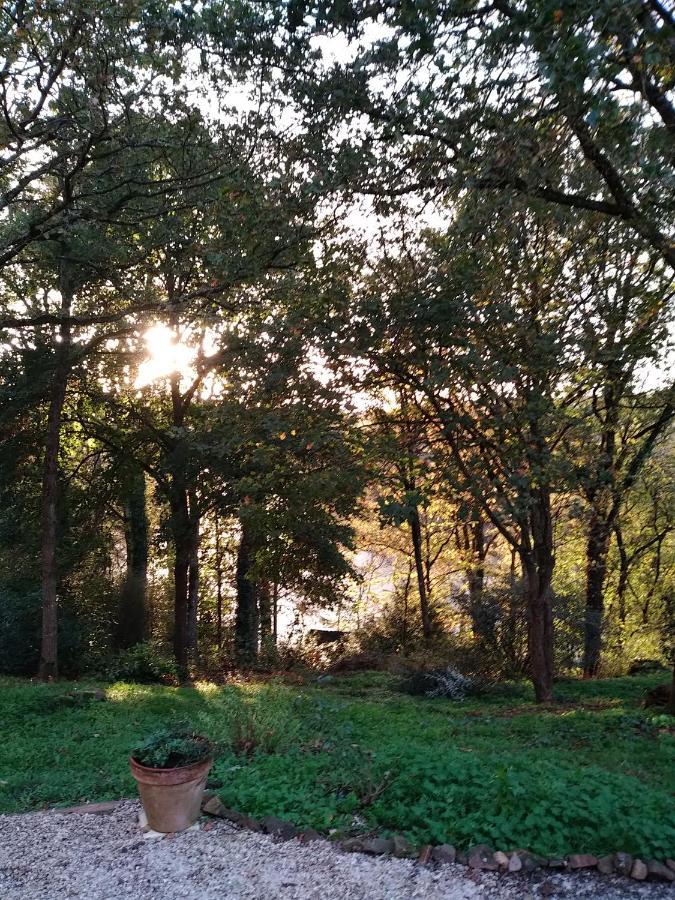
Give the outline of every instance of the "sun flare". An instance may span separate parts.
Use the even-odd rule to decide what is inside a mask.
[[[149,357],[141,364],[134,384],[136,388],[141,388],[178,372],[182,377],[187,378],[194,374],[193,364],[196,353],[195,349],[189,347],[177,339],[174,331],[167,326],[160,323],[147,330],[144,335],[144,339]]]

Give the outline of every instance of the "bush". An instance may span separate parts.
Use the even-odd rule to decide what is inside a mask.
[[[269,645],[263,647],[256,662],[255,669],[260,671],[297,672],[309,674],[313,672],[331,670],[335,664],[346,656],[351,656],[352,644],[348,641],[338,641],[320,644],[310,638],[299,642],[281,641],[277,646]]]
[[[41,601],[39,589],[34,587],[16,590],[3,585],[0,589],[0,669],[4,674],[23,675],[34,674],[37,670],[40,651],[40,617]]]
[[[429,697],[445,697],[454,701],[462,701],[469,695],[474,695],[480,692],[481,687],[477,681],[464,675],[455,668],[447,667],[447,668],[416,672],[407,677],[400,685],[401,690],[412,695],[423,695]]]
[[[355,653],[346,653],[338,657],[329,667],[330,672],[335,673],[342,673],[372,671],[377,671],[381,669],[383,664],[383,659],[375,653],[363,651]]]
[[[527,641],[527,619],[521,585],[508,583],[501,584],[497,583],[486,588],[482,593],[479,601],[471,601],[464,592],[453,596],[454,603],[470,617],[475,638],[470,645],[463,647],[459,656],[461,667],[493,678],[508,679],[521,677],[528,672]]]
[[[90,674],[107,681],[125,681],[141,683],[153,683],[176,684],[178,680],[178,671],[175,659],[155,643],[141,643],[133,647],[108,656],[101,660],[90,665]]]
[[[214,754],[214,745],[204,737],[188,730],[166,729],[155,733],[142,744],[132,750],[131,755],[134,760],[144,766],[163,769],[176,768],[197,763],[207,759]]]
[[[15,675],[34,675],[37,671],[40,654],[41,602],[40,586],[26,580],[16,580],[12,583],[0,583],[0,673]],[[81,643],[80,625],[76,622],[70,605],[60,600],[60,610],[58,626],[59,667],[62,674],[77,671],[80,657]]]
[[[660,660],[652,659],[637,659],[633,661],[628,669],[628,675],[633,676],[666,671],[666,666]]]
[[[669,707],[671,700],[671,695],[673,688],[672,683],[665,683],[656,686],[645,693],[642,705],[646,708],[653,707]]]
[[[396,654],[424,646],[420,615],[416,608],[406,608],[398,594],[377,615],[371,616],[363,620],[356,636],[359,650],[380,654]]]
[[[506,583],[492,583],[483,590],[479,600],[471,599],[465,591],[457,591],[449,599],[448,607],[455,615],[458,610],[465,614],[466,623],[472,626],[457,633],[444,629],[442,618],[438,615],[433,622],[432,642],[424,642],[417,604],[411,608],[403,605],[397,596],[378,616],[363,621],[357,636],[360,650],[391,656],[404,657],[412,663],[412,667],[426,670],[439,669],[450,664],[460,671],[494,679],[510,679],[522,677],[528,670],[527,641],[527,619],[521,585]]]

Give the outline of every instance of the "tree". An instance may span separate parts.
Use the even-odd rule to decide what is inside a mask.
[[[498,194],[503,202],[516,195],[581,214],[598,213],[625,224],[639,246],[647,244],[674,268],[672,175],[675,110],[672,100],[675,18],[660,0],[586,0],[564,5],[552,0],[497,0],[493,3],[453,0],[430,4],[391,3],[356,0],[342,5],[321,2],[289,6],[283,58],[269,58],[268,31],[282,29],[274,7],[261,40],[261,57],[287,74],[288,90],[296,96],[316,129],[319,122],[335,158],[325,184],[372,194],[384,200],[415,194],[427,199],[456,196],[471,188]],[[348,62],[324,61],[311,37],[327,31],[349,41]]]
[[[670,433],[656,448],[653,454],[641,469],[614,522],[614,552],[610,554],[609,570],[612,576],[609,585],[610,610],[619,649],[645,647],[638,656],[659,651],[659,634],[668,648],[670,587],[673,569],[673,535],[675,531],[675,519],[673,515],[673,489],[671,444],[673,439]]]
[[[134,241],[142,261],[135,266],[136,277],[152,285],[153,319],[144,318],[139,309],[133,333],[111,351],[105,368],[91,374],[100,383],[89,388],[110,414],[107,421],[83,420],[87,431],[115,451],[133,456],[156,483],[168,506],[174,556],[174,652],[184,675],[196,650],[198,606],[200,521],[215,510],[224,518],[232,517],[253,489],[247,485],[259,465],[250,450],[251,428],[269,444],[268,421],[306,423],[291,401],[290,390],[303,398],[309,410],[317,406],[313,430],[329,411],[336,422],[337,397],[325,404],[329,393],[303,369],[309,349],[296,324],[287,320],[295,304],[312,289],[312,272],[317,270],[310,243],[319,236],[315,197],[305,191],[286,155],[288,148],[277,142],[272,122],[261,113],[240,124],[205,133],[194,122],[190,155],[167,156],[166,166],[190,183],[190,170],[219,161],[223,175],[197,190],[192,186],[183,198],[184,211],[172,207],[135,232]],[[154,321],[167,339],[166,354],[180,350],[192,363],[170,362],[140,390],[115,384],[115,373],[128,357],[130,346],[139,347],[142,322]],[[243,607],[257,594],[247,588],[259,582],[260,551],[277,560],[266,565],[278,571],[282,540],[268,542],[264,528],[259,536],[242,520],[239,571],[242,642],[257,649],[257,625]],[[283,453],[277,468],[260,476],[272,480],[259,505],[268,520],[274,516],[267,491],[284,491],[288,453]],[[286,510],[283,524],[275,523],[277,530],[297,541],[300,527]],[[309,497],[300,514],[319,525]],[[293,572],[292,553],[284,546],[285,573]],[[278,432],[292,436],[294,426],[279,424]],[[249,419],[241,407],[245,398],[254,411]],[[277,164],[273,176],[268,174],[273,158]],[[103,391],[101,381],[115,386]]]
[[[2,8],[11,21],[10,48],[4,72],[5,127],[10,131],[5,174],[7,213],[4,219],[0,261],[6,266],[3,275],[9,284],[40,259],[44,273],[51,266],[51,282],[46,290],[18,299],[14,289],[0,319],[3,329],[54,329],[53,367],[45,441],[42,524],[43,640],[40,674],[47,679],[57,675],[57,583],[56,550],[58,461],[62,412],[73,367],[91,350],[112,336],[113,326],[143,308],[157,308],[154,296],[146,306],[134,291],[130,300],[125,274],[133,265],[133,232],[140,222],[173,208],[172,195],[189,185],[163,164],[170,151],[185,153],[195,126],[195,115],[185,104],[182,90],[156,91],[157,76],[171,74],[167,67],[172,51],[148,53],[144,28],[137,29],[134,14],[117,17],[76,4],[71,16],[59,22],[55,5],[29,7],[23,3]],[[190,168],[189,187],[221,180],[224,173],[209,161],[198,170]],[[116,61],[96,43],[102,32],[120,52]],[[114,298],[112,307],[96,308],[96,300]],[[147,8],[161,19],[169,7]],[[147,284],[138,294],[147,301],[153,289]],[[37,40],[25,30],[33,22]],[[100,328],[94,335],[85,332],[91,325]],[[219,292],[211,285],[209,295]],[[23,306],[27,314],[15,313]]]
[[[580,253],[578,291],[587,305],[587,316],[580,332],[579,350],[583,364],[576,381],[583,390],[578,406],[579,420],[566,437],[570,453],[576,460],[577,480],[589,506],[586,558],[586,598],[584,676],[597,677],[600,664],[607,560],[613,528],[642,468],[675,415],[673,385],[659,390],[645,390],[640,382],[645,365],[657,366],[666,345],[673,285],[657,255],[632,246],[616,234],[616,226],[604,224],[588,237]]]
[[[131,462],[122,478],[122,496],[123,524],[126,554],[126,572],[120,595],[116,641],[117,645],[123,648],[129,648],[148,639],[147,581],[149,551],[149,532],[145,475],[142,468]]]
[[[364,357],[369,364],[364,384],[408,390],[429,430],[427,439],[451,458],[458,494],[468,496],[521,558],[529,623],[530,664],[537,700],[551,700],[553,673],[553,622],[551,602],[551,581],[555,564],[552,495],[565,487],[569,466],[560,451],[576,389],[570,381],[572,350],[577,337],[575,317],[569,314],[575,300],[568,271],[574,244],[550,233],[544,215],[537,217],[522,208],[510,208],[510,217],[494,221],[490,203],[467,212],[466,227],[446,236],[429,236],[422,250],[415,254],[409,249],[382,262],[364,288],[358,290],[349,315],[341,314],[342,322],[349,321],[341,351],[344,355]]]
[[[308,332],[298,326],[304,311],[290,304],[285,310],[278,304],[273,322],[264,307],[248,320],[248,329],[240,331],[240,354],[234,354],[205,454],[205,461],[210,470],[228,480],[238,501],[239,537],[237,577],[236,647],[247,662],[257,656],[259,643],[270,645],[275,634],[276,602],[281,588],[305,607],[332,604],[339,598],[341,583],[351,570],[344,553],[352,544],[352,530],[348,521],[354,512],[363,481],[359,442],[353,431],[353,420],[342,407],[342,393],[330,383],[323,384],[306,362],[310,351]],[[304,283],[299,277],[288,299],[297,300]],[[310,271],[304,288],[311,298],[313,285]]]
[[[420,509],[428,506],[434,487],[434,475],[430,477],[428,448],[426,444],[424,422],[415,413],[414,406],[405,388],[398,390],[398,405],[390,412],[378,408],[371,414],[378,433],[371,439],[370,452],[374,462],[377,487],[381,493],[379,499],[382,520],[397,525],[406,523],[409,529],[419,602],[423,637],[426,644],[430,644],[434,629],[434,612],[432,594],[431,569],[441,550],[436,551],[433,559],[427,554],[425,559],[424,537],[428,537],[428,523],[423,523]]]
[[[140,198],[159,187],[146,172],[138,171],[132,176],[135,155],[146,153],[161,159],[166,144],[156,128],[157,117],[175,106],[188,34],[189,11],[169,2],[137,2],[113,6],[101,0],[74,0],[68,3],[6,0],[0,7],[0,54],[4,61],[0,74],[0,135],[3,151],[0,160],[1,209],[4,213],[0,235],[0,267],[14,260],[26,248],[53,237],[66,223],[100,221],[97,211],[113,183],[116,201],[107,205],[108,218],[127,210]],[[43,190],[56,176],[65,189],[57,192]],[[20,317],[6,316],[0,323],[24,324]],[[165,182],[160,189],[165,197],[171,193],[172,184]],[[94,169],[106,185],[88,175]],[[41,322],[49,321],[49,311],[42,310]]]

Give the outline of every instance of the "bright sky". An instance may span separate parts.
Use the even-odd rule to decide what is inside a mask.
[[[144,339],[149,357],[140,365],[134,386],[138,388],[146,387],[153,382],[169,376],[176,372],[180,372],[183,377],[188,378],[195,375],[193,365],[197,352],[192,348],[177,340],[173,331],[167,326],[160,323],[152,327],[145,332]]]

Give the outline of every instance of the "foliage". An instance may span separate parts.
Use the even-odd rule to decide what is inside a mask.
[[[507,679],[521,677],[527,672],[527,623],[522,594],[522,585],[518,583],[503,583],[494,579],[491,584],[482,590],[479,598],[472,600],[465,592],[455,599],[459,607],[471,611],[474,639],[469,646],[464,646],[464,654],[468,653],[473,660],[471,671],[478,671],[490,677]],[[561,640],[558,632],[555,638]]]
[[[443,697],[455,701],[463,701],[466,697],[479,693],[481,687],[475,679],[466,676],[453,667],[412,673],[401,684],[401,690],[412,695],[422,695],[428,697]]]
[[[142,765],[151,768],[165,769],[183,767],[203,761],[212,756],[214,749],[213,744],[202,736],[190,731],[172,730],[167,729],[155,733],[131,751],[131,757]]]
[[[161,683],[169,684],[177,682],[178,675],[176,662],[172,655],[159,645],[152,643],[143,643],[108,656],[97,662],[92,660],[88,668],[90,676],[110,681],[121,681],[143,683]]]
[[[446,0],[431,4],[393,4],[385,7],[362,0],[347,4],[327,4],[317,0],[294,7],[283,25],[270,14],[267,28],[285,32],[288,93],[298,97],[315,128],[324,130],[339,175],[374,193],[383,205],[408,194],[430,200],[440,191],[456,195],[469,187],[495,198],[496,205],[507,208],[517,195],[550,205],[552,216],[569,207],[578,215],[598,214],[628,223],[636,242],[645,239],[674,265],[675,255],[668,238],[673,206],[668,184],[674,167],[669,152],[673,113],[669,92],[672,84],[671,12],[664,4],[619,0],[582,0],[571,5],[535,0],[501,0],[497,5]],[[337,65],[330,54],[317,53],[312,37],[329,29],[351,43],[353,52]],[[402,84],[400,72],[415,73]],[[351,141],[343,140],[344,129],[350,129]],[[303,62],[291,64],[301,52]]]
[[[0,749],[0,807],[7,811],[132,795],[133,785],[126,761],[129,747],[141,743],[146,735],[189,718],[192,728],[215,739],[223,749],[214,766],[214,778],[223,782],[219,793],[226,804],[256,817],[274,813],[303,826],[345,832],[367,828],[403,833],[416,844],[447,841],[463,848],[480,841],[507,848],[522,846],[545,855],[584,851],[601,854],[623,849],[648,859],[674,855],[675,834],[670,813],[675,782],[675,733],[666,725],[674,720],[640,708],[643,693],[660,680],[658,675],[590,682],[566,680],[558,684],[559,705],[538,710],[527,685],[519,682],[456,705],[440,699],[406,697],[395,690],[398,677],[377,673],[348,676],[300,690],[273,684],[209,685],[181,688],[117,684],[106,687],[107,701],[82,707],[55,707],[52,701],[64,688],[4,679],[0,693],[0,711],[8,736]],[[233,751],[234,717],[251,715],[262,734],[272,732],[275,738],[242,756]]]
[[[395,4],[385,7],[359,0],[347,6],[308,2],[294,7],[286,20],[263,16],[260,39],[267,52],[270,32],[281,41],[287,90],[323,138],[322,159],[330,158],[333,183],[371,195],[382,222],[380,245],[366,250],[338,309],[332,296],[325,306],[334,340],[334,368],[349,386],[368,387],[376,396],[408,393],[417,418],[426,419],[423,449],[413,463],[435,461],[459,503],[476,505],[520,555],[527,597],[541,591],[528,610],[529,660],[541,698],[549,697],[554,660],[548,593],[555,564],[552,499],[573,487],[584,500],[587,536],[584,669],[590,677],[599,671],[604,628],[607,645],[618,643],[605,623],[604,591],[611,534],[639,472],[675,415],[672,384],[645,391],[643,371],[664,358],[672,297],[672,154],[672,54],[667,43],[673,16],[659,4],[606,0],[562,6],[537,2]],[[423,499],[414,476],[391,491],[380,469],[377,490],[385,489],[382,511],[389,520],[403,521]],[[347,42],[351,51],[340,62],[316,48],[313,38],[327,30]],[[435,233],[415,226],[414,211],[435,202],[445,224]],[[411,421],[402,397],[390,418],[402,428]],[[420,607],[425,608],[423,579],[418,577]],[[261,65],[274,64],[261,49]]]
[[[94,0],[85,4],[23,3],[1,8],[0,136],[6,149],[0,181],[0,584],[3,603],[0,666],[14,674],[32,670],[37,652],[37,559],[42,559],[42,677],[82,672],[85,662],[144,640],[172,642],[181,679],[199,670],[218,672],[232,658],[283,666],[293,662],[286,650],[276,653],[275,607],[300,630],[306,613],[331,607],[355,621],[364,647],[387,653],[445,648],[498,676],[532,675],[540,700],[550,700],[554,671],[574,671],[582,661],[587,675],[622,670],[633,656],[672,654],[672,387],[649,378],[668,358],[672,297],[672,75],[671,18],[660,3],[582,0],[570,6],[532,0],[492,3],[250,2],[139,0],[119,8]],[[147,679],[174,675],[169,666],[140,648],[98,667],[106,676]],[[162,360],[147,358],[147,344],[157,332],[167,340]],[[326,34],[349,47],[343,57],[324,51]],[[353,224],[365,212],[368,236]]]
[[[397,590],[392,598],[376,613],[370,615],[359,623],[356,639],[360,648],[365,652],[386,653],[410,652],[422,646],[422,637],[421,618],[417,609],[409,609],[404,597],[401,596],[401,592]]]
[[[0,603],[0,657],[3,671],[9,674],[30,674],[35,670],[39,654],[39,634],[38,619],[41,601],[37,587],[23,583],[15,587],[4,585],[1,590]]]
[[[28,579],[14,578],[0,584],[0,671],[7,674],[30,675],[35,672],[39,655],[40,623],[40,594],[35,583]],[[61,641],[63,668],[66,673],[77,673],[81,668],[83,657],[83,631],[87,623],[75,614],[71,597],[65,596],[59,626],[59,636]]]
[[[630,666],[627,675],[638,675],[650,673],[654,673],[666,671],[666,667],[660,660],[640,658],[633,661]]]
[[[234,697],[227,714],[229,728],[228,745],[236,756],[250,758],[257,754],[268,754],[285,751],[299,739],[298,723],[292,719],[288,719],[285,714],[285,696],[274,688],[270,688],[266,691],[265,704],[251,703],[246,696]]]

